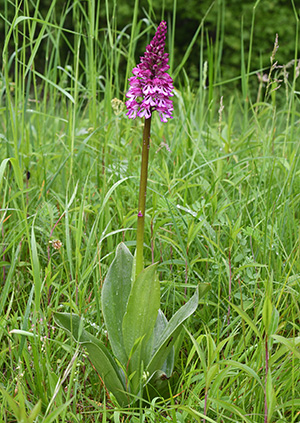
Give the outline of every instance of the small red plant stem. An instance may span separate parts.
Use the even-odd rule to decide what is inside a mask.
[[[151,117],[145,120],[143,135],[142,158],[140,180],[139,196],[138,211],[137,234],[136,255],[136,277],[140,274],[143,269],[144,265],[143,253],[144,233],[145,212],[146,198],[147,183],[148,173],[148,164],[150,143],[150,139]]]

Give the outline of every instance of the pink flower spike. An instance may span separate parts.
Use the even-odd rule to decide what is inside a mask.
[[[128,110],[127,115],[133,119],[137,116],[141,117],[150,118],[153,111],[158,110],[162,122],[167,122],[167,118],[172,118],[173,107],[170,99],[173,95],[173,79],[165,72],[169,69],[168,60],[168,53],[164,53],[167,28],[166,22],[162,21],[158,27],[155,36],[147,47],[145,52],[141,59],[140,63],[132,70],[134,76],[129,78],[129,83],[130,87],[126,95],[129,100],[125,102]]]

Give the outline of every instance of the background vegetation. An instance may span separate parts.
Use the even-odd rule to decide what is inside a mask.
[[[1,24],[4,31],[0,88],[0,226],[1,232],[0,291],[0,422],[22,421],[22,415],[33,413],[27,422],[91,422],[96,421],[131,422],[298,422],[300,405],[299,239],[300,166],[299,161],[299,78],[298,51],[299,13],[293,3],[277,5],[269,22],[263,13],[271,2],[244,2],[244,31],[233,30],[241,21],[236,8],[232,9],[222,1],[216,2],[207,16],[198,6],[183,9],[183,3],[145,4],[144,10],[136,0],[124,25],[117,2],[90,2],[50,2],[1,2]],[[163,125],[155,115],[152,128],[145,245],[147,263],[158,260],[163,310],[169,317],[190,297],[199,281],[210,282],[211,288],[187,326],[174,376],[170,384],[170,400],[155,400],[148,408],[122,410],[101,384],[86,355],[53,324],[52,310],[72,311],[85,316],[88,324],[101,319],[99,300],[103,281],[117,245],[122,240],[134,252],[142,122],[126,118],[123,101],[128,78],[148,40],[152,37],[163,14],[169,21],[168,49],[175,84],[174,119]],[[283,43],[282,24],[276,28],[275,21],[289,19],[285,32],[291,31],[285,48]],[[106,333],[103,326],[94,328],[95,333],[105,341]],[[227,45],[233,48],[228,68],[223,63],[228,54]],[[182,37],[180,22],[187,22],[189,30]],[[190,13],[196,21],[194,33],[191,21],[182,13]],[[289,67],[277,68],[276,59],[283,65],[294,59]],[[279,50],[274,45],[276,31],[279,35]]]
[[[277,55],[278,64],[285,65],[291,62],[295,57],[295,44],[296,20],[295,16],[299,11],[299,6],[290,1],[282,0],[242,0],[233,0],[227,3],[223,0],[204,0],[200,2],[196,0],[177,1],[165,0],[158,2],[145,0],[120,2],[114,1],[108,2],[95,2],[95,24],[99,30],[97,37],[102,43],[106,36],[107,18],[113,29],[129,37],[133,15],[133,11],[136,7],[136,19],[142,30],[146,29],[150,21],[156,23],[161,20],[162,16],[172,25],[172,50],[170,51],[172,63],[175,67],[179,66],[195,34],[197,33],[186,66],[188,77],[197,83],[199,79],[199,70],[200,52],[202,48],[206,56],[210,54],[214,55],[214,65],[215,81],[231,79],[240,75],[241,71],[241,49],[248,51],[251,39],[251,71],[256,71],[263,67],[269,67],[269,60],[276,34],[278,34],[280,48]],[[59,25],[64,15],[64,28],[71,30],[78,29],[80,18],[77,13],[66,13],[73,3],[60,0],[53,2],[49,0],[38,1],[38,13],[40,17],[45,18],[51,5],[51,21]],[[35,14],[36,6],[35,2],[10,2],[2,0],[3,5],[1,13],[11,22],[15,13],[15,8],[19,7],[21,12],[31,15]],[[59,56],[62,67],[67,65],[72,56],[73,34],[64,31],[59,46]],[[39,56],[34,60],[38,71],[44,68],[45,42],[42,42],[39,48]],[[75,2],[82,13],[88,13],[89,7],[89,1]],[[145,38],[137,46],[136,60],[143,51]],[[5,19],[0,19],[0,32],[5,32]],[[123,72],[126,65],[126,60],[120,60],[120,71]],[[14,51],[14,42],[10,39],[9,46],[9,52]],[[4,44],[4,37],[0,38],[0,51]],[[201,30],[202,38],[197,32],[202,22]],[[82,28],[83,34],[86,29]]]

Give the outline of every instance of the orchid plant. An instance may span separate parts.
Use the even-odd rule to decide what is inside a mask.
[[[145,119],[143,135],[142,156],[137,223],[137,233],[136,252],[133,256],[123,242],[117,248],[115,257],[109,268],[102,288],[102,312],[111,350],[106,347],[102,341],[93,335],[85,328],[86,324],[83,318],[70,313],[55,313],[56,322],[73,336],[75,340],[84,346],[93,365],[107,389],[121,406],[127,406],[135,402],[137,398],[150,398],[168,394],[168,380],[173,372],[175,357],[175,346],[186,320],[197,308],[200,295],[204,295],[209,288],[209,284],[200,284],[189,301],[180,308],[168,322],[160,308],[160,284],[157,275],[157,263],[144,268],[143,249],[146,196],[151,120],[152,114],[157,111],[163,123],[172,117],[173,107],[171,99],[173,87],[172,78],[165,72],[169,69],[168,54],[164,52],[167,27],[166,22],[162,21],[139,64],[132,71],[134,76],[129,79],[130,85],[126,103],[128,117],[132,119],[139,117]]]

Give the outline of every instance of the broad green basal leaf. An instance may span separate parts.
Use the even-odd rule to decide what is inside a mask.
[[[112,349],[117,359],[124,365],[126,365],[127,357],[124,346],[122,328],[122,324],[131,288],[131,276],[133,261],[133,256],[125,245],[122,242],[117,248],[116,255],[109,269],[104,282],[102,290],[102,308],[105,324]]]
[[[197,288],[194,294],[190,300],[183,306],[178,310],[168,323],[165,328],[155,345],[153,355],[149,364],[147,370],[150,374],[154,373],[156,370],[161,369],[168,355],[173,347],[175,341],[182,328],[183,323],[190,315],[194,313],[198,305],[199,297]]]
[[[124,344],[128,357],[133,346],[138,339],[144,338],[145,342],[149,339],[153,331],[156,321],[160,304],[160,285],[156,273],[157,263],[148,267],[141,272],[133,283],[128,302],[126,312],[124,316],[122,328]]]
[[[168,323],[167,319],[161,310],[159,310],[159,311],[153,334],[153,337],[154,341],[159,339],[161,335],[165,329]],[[165,373],[168,378],[172,375],[173,370],[174,366],[174,346],[170,351],[163,365],[159,370],[160,370]],[[152,344],[152,353],[154,345]]]
[[[128,369],[130,374],[136,373],[132,381],[133,390],[137,391],[139,388],[141,372],[146,366],[150,358],[151,349],[147,348],[147,344],[151,339],[157,317],[160,304],[160,286],[156,273],[157,263],[148,267],[141,272],[133,283],[128,301],[126,312],[124,316],[122,328],[124,345],[127,355],[130,359]],[[133,353],[133,348],[136,351]]]

